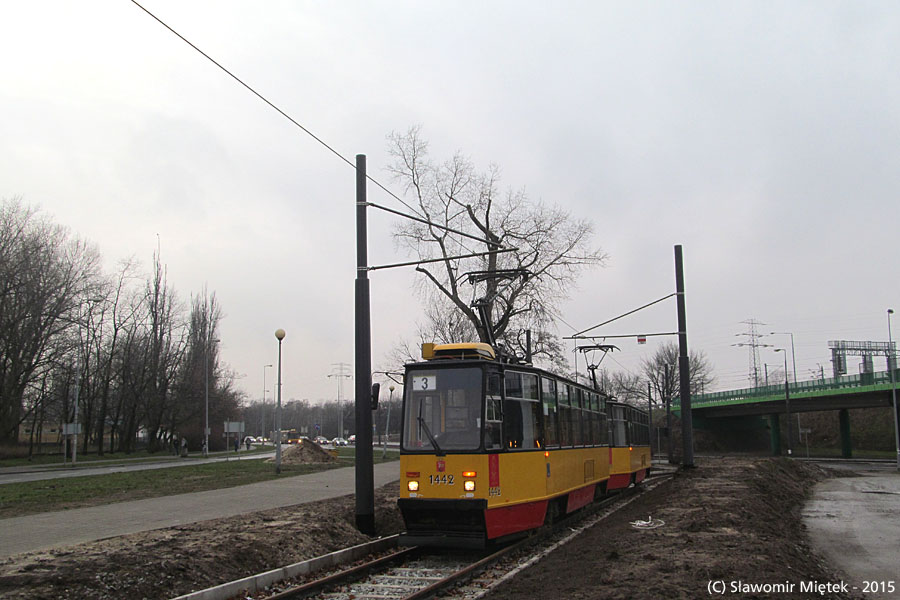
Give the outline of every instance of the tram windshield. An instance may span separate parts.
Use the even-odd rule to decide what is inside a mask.
[[[406,396],[404,405],[403,446],[405,450],[442,452],[474,451],[479,449],[482,414],[482,370],[478,368],[420,368],[408,370],[406,378]]]

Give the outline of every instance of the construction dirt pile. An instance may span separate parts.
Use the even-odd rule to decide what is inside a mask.
[[[746,599],[861,598],[857,595],[833,593],[800,593],[800,581],[838,582],[841,578],[809,547],[800,512],[814,484],[830,475],[812,464],[780,458],[698,458],[697,468],[679,471],[672,480],[646,493],[521,573],[512,581],[488,594],[484,600],[520,600],[542,590],[553,590],[553,596],[570,600],[618,599],[693,599],[721,595],[712,582],[726,582],[726,597]],[[794,592],[754,590],[753,585],[778,584],[795,583]],[[641,522],[664,522],[659,528],[641,528]],[[749,586],[733,591],[732,584]]]
[[[814,483],[828,475],[819,468],[801,462],[766,458],[699,458],[696,468],[680,472],[672,479],[638,496],[628,505],[491,592],[489,600],[520,600],[525,597],[646,599],[707,597],[709,580],[779,583],[802,580],[837,581],[808,545],[800,517],[801,508]],[[0,561],[0,597],[77,599],[167,598],[318,556],[367,540],[354,527],[355,498],[351,496],[130,535],[43,552],[19,555]],[[381,536],[403,529],[396,505],[397,483],[376,490],[376,529]],[[629,523],[650,518],[666,522],[657,529],[635,529]],[[742,598],[795,598],[790,594],[732,594]],[[850,598],[854,596],[825,594],[816,598]]]
[[[302,442],[284,447],[282,454],[282,464],[302,464],[334,462],[338,460],[337,455],[324,449],[313,441],[302,441]],[[266,462],[274,462],[275,458],[269,458]]]

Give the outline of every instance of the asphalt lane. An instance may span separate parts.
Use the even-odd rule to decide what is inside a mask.
[[[860,472],[854,477],[839,477],[821,482],[814,488],[813,497],[804,508],[802,516],[814,548],[846,577],[850,588],[877,598],[900,598],[900,554],[898,550],[900,533],[900,474],[893,465]]]
[[[295,476],[235,487],[119,503],[101,506],[37,514],[0,520],[0,557],[81,543],[138,532],[239,515],[274,508],[306,503],[351,494],[355,492],[355,467],[347,467],[304,475]],[[399,479],[399,460],[374,465],[375,486],[378,487]]]

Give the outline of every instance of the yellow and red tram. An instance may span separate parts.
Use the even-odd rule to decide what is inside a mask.
[[[638,444],[649,442],[646,413],[611,401],[593,388],[527,365],[501,362],[489,344],[424,345],[423,361],[406,365],[401,442],[401,489],[398,504],[407,527],[400,543],[452,547],[476,547],[540,527],[547,520],[583,507],[608,490],[611,481],[620,487],[642,480],[649,470],[649,448]],[[627,447],[609,444],[619,431],[610,427],[607,417],[610,406],[625,408],[613,411],[615,427],[624,428]],[[621,485],[627,470],[628,484]]]
[[[616,402],[607,402],[610,428],[609,448],[610,470],[607,490],[623,489],[643,481],[649,473],[651,465],[649,430],[649,417],[647,413],[627,404]]]

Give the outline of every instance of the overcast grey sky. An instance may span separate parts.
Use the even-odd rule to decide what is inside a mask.
[[[389,185],[385,135],[420,123],[437,159],[461,150],[480,166],[501,165],[505,184],[595,223],[597,244],[611,256],[607,267],[586,273],[562,310],[564,336],[674,292],[673,245],[684,245],[689,344],[710,357],[720,389],[748,386],[748,349],[735,347],[751,318],[767,324],[758,329],[794,332],[799,379],[821,364],[829,375],[828,339],[887,340],[887,307],[900,308],[897,248],[900,166],[900,5],[894,2],[399,2],[282,2],[145,0],[146,7],[350,159],[366,153],[370,175]],[[110,272],[121,258],[136,256],[148,271],[158,236],[171,284],[185,300],[208,285],[223,305],[222,356],[240,375],[238,385],[253,399],[262,395],[263,365],[276,360],[275,328],[285,328],[283,398],[333,398],[332,363],[353,363],[354,171],[126,0],[38,1],[0,3],[0,198],[19,196],[98,245]],[[376,369],[398,338],[409,336],[422,309],[411,292],[415,272],[407,269],[372,273],[373,350]],[[601,330],[609,335],[676,330],[675,303],[671,300]],[[369,254],[373,265],[402,261],[390,239],[393,217],[371,214]],[[634,371],[664,338],[651,338],[645,346],[624,338],[607,366]],[[400,208],[389,196],[370,185],[369,200]],[[765,349],[760,361],[780,365],[783,357]],[[788,336],[762,340],[789,348]]]

